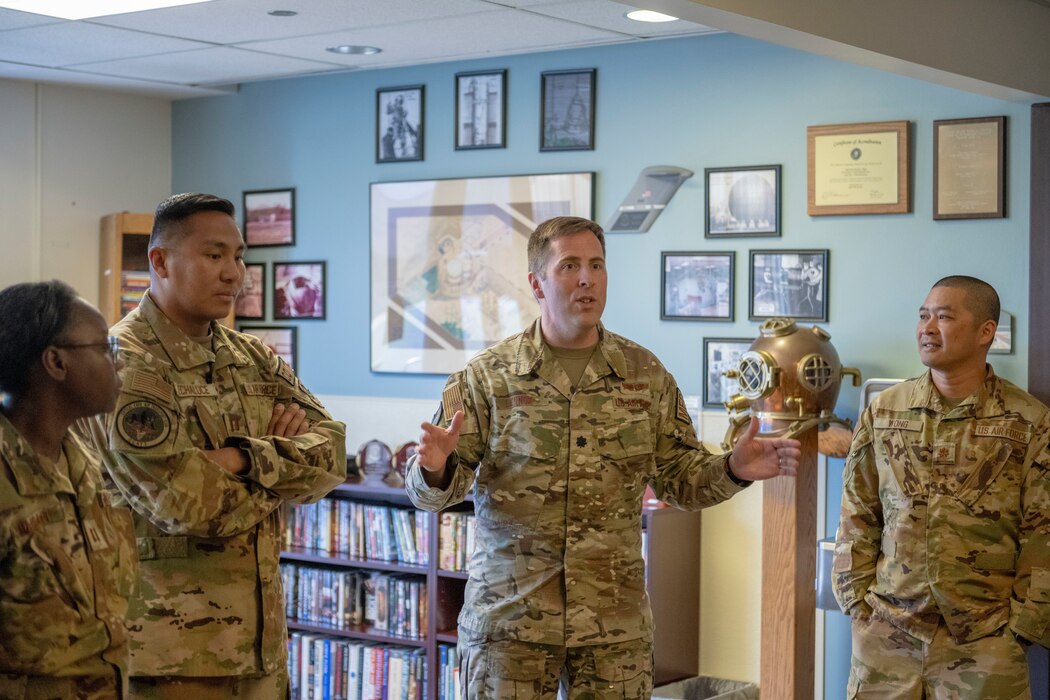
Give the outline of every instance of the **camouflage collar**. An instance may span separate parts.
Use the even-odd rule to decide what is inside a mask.
[[[182,371],[203,365],[214,363],[214,370],[229,365],[244,366],[250,364],[250,360],[230,342],[230,331],[215,321],[210,322],[210,330],[213,336],[214,352],[190,338],[164,314],[147,292],[143,297],[139,307],[140,312],[152,330],[177,371]]]
[[[536,371],[543,361],[545,345],[538,317],[519,337],[514,367],[515,374],[519,376],[527,375]],[[614,334],[607,332],[603,325],[599,323],[599,349],[612,372],[622,379],[626,377],[627,373],[626,361],[621,348]]]
[[[974,406],[973,412],[974,418],[985,418],[1005,415],[1005,407],[1002,397],[1002,384],[991,366],[986,364],[986,379],[980,388],[957,405],[956,409],[971,405]],[[909,408],[916,409],[926,408],[943,413],[948,412],[942,404],[932,379],[931,371],[927,370],[924,374],[918,377],[912,389],[909,401]]]
[[[4,415],[0,412],[0,459],[7,463],[14,478],[14,485],[21,496],[36,496],[57,493],[66,493],[76,495],[69,476],[52,469],[45,469],[32,448]],[[62,445],[71,473],[83,474],[85,457],[82,446],[74,441],[68,431]]]

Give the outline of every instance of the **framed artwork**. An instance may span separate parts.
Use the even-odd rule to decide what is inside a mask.
[[[376,163],[424,160],[424,101],[425,85],[408,86],[376,89]]]
[[[1006,116],[993,117],[934,121],[934,199],[933,216],[934,220],[1005,218],[1005,138]]]
[[[235,303],[235,318],[243,319],[262,320],[265,316],[265,277],[266,263],[245,263],[245,272],[244,283]]]
[[[703,342],[703,373],[704,381],[702,401],[704,407],[721,408],[730,397],[739,392],[738,379],[723,376],[724,371],[738,368],[740,358],[750,347],[755,339],[739,338],[705,338]]]
[[[540,151],[577,150],[594,150],[596,69],[578,70],[550,71],[541,73],[541,126]]]
[[[295,244],[295,187],[285,189],[244,191],[243,196],[244,230],[245,241],[248,247],[282,246]]]
[[[668,320],[732,321],[734,305],[734,272],[735,252],[661,252],[661,319]]]
[[[882,122],[813,126],[807,128],[808,182],[808,212],[809,216],[910,213],[911,209],[910,158],[909,134],[910,124],[907,120]]]
[[[376,183],[371,184],[371,371],[379,372],[446,374],[460,370],[472,356],[501,339],[523,329],[538,316],[539,308],[527,279],[527,239],[538,224],[553,216],[569,215],[593,218],[593,172]]]
[[[293,326],[276,326],[239,324],[240,331],[257,337],[268,347],[291,367],[293,371],[297,371],[297,328]]]
[[[780,236],[780,179],[781,165],[776,165],[729,168],[705,168],[705,200],[706,204],[705,237],[714,238],[749,236]]]
[[[455,150],[461,150],[506,147],[506,70],[466,72],[455,74],[456,101],[455,116]]]
[[[322,261],[309,262],[273,262],[273,318],[282,320],[291,319],[324,319],[326,312],[326,263]]]
[[[828,321],[828,303],[827,299],[829,250],[750,250],[749,320],[762,320],[773,317],[788,317],[804,321]]]
[[[990,354],[1012,354],[1012,348],[1013,315],[1005,311],[1001,311],[999,317],[996,332],[989,350]]]

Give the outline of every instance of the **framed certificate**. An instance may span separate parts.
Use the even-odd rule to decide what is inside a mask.
[[[908,120],[837,125],[812,126],[807,128],[808,178],[808,212],[809,216],[911,213],[909,126]]]
[[[934,199],[933,216],[934,220],[1005,218],[1004,191],[1005,116],[993,117],[934,121]]]

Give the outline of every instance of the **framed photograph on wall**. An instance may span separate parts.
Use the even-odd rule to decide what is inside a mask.
[[[266,279],[265,279],[266,263],[246,263],[244,282],[235,304],[235,318],[242,319],[260,320],[265,318]]]
[[[322,261],[309,262],[273,262],[273,318],[282,320],[291,319],[324,319],[326,312],[326,263]]]
[[[279,357],[285,361],[293,370],[297,372],[297,328],[293,326],[276,326],[239,324],[238,329],[243,332],[257,337]]]
[[[471,357],[505,337],[519,331],[537,317],[539,308],[527,279],[527,240],[538,224],[554,216],[593,217],[593,172],[376,183],[371,184],[371,370],[377,372],[448,374],[460,370]]]
[[[1001,311],[999,317],[995,335],[989,350],[990,354],[1011,354],[1013,349],[1012,339],[1013,331],[1013,316],[1009,313],[1005,311]]]
[[[595,142],[595,107],[596,69],[549,71],[541,73],[541,130],[540,151],[577,150],[593,150]]]
[[[734,304],[734,272],[735,252],[661,252],[661,320],[733,321]]]
[[[704,381],[702,401],[704,407],[723,408],[723,404],[733,395],[739,392],[738,379],[723,376],[723,372],[738,368],[740,358],[750,347],[755,339],[737,338],[705,338],[703,342],[703,373]]]
[[[910,155],[909,137],[910,121],[894,121],[813,126],[807,127],[808,185],[807,213],[811,216],[838,215],[891,214],[911,212]]]
[[[425,85],[397,87],[376,89],[376,163],[424,160],[424,101]]]
[[[749,320],[762,320],[774,317],[789,317],[803,321],[828,321],[828,266],[829,250],[750,250]]]
[[[775,165],[728,168],[705,168],[705,197],[706,209],[705,237],[712,238],[751,236],[780,236],[780,179],[781,165]]]
[[[934,120],[934,212],[934,220],[1005,218],[1005,142],[1006,116],[944,120]]]
[[[455,120],[455,150],[462,150],[506,147],[506,70],[456,73],[455,78],[456,99]]]
[[[246,244],[250,247],[282,246],[295,244],[295,188],[247,191],[243,192],[244,234]]]

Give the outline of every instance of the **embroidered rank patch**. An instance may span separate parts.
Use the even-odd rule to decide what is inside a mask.
[[[955,463],[955,457],[956,445],[953,443],[936,443],[933,448],[933,464],[944,464],[951,465]]]
[[[108,544],[95,523],[90,520],[83,520],[82,523],[86,538],[90,546],[93,551],[100,551],[108,548]]]
[[[874,429],[894,429],[914,432],[918,432],[922,430],[922,421],[918,420],[899,419],[886,417],[877,417],[874,422]]]
[[[978,437],[1000,437],[1024,444],[1029,444],[1031,437],[1031,432],[1000,425],[976,425],[973,430],[973,434]]]
[[[460,386],[457,382],[445,388],[442,394],[442,405],[445,415],[450,421],[457,411],[464,411],[462,394]]]
[[[257,396],[276,397],[278,393],[278,383],[265,382],[244,383],[244,392],[246,395]]]
[[[124,440],[133,446],[141,448],[149,448],[161,444],[169,435],[171,428],[170,421],[165,411],[153,402],[147,401],[135,401],[123,406],[116,417],[116,427],[119,434]]]
[[[174,384],[175,394],[180,397],[193,396],[217,396],[217,391],[215,386],[211,384]]]

